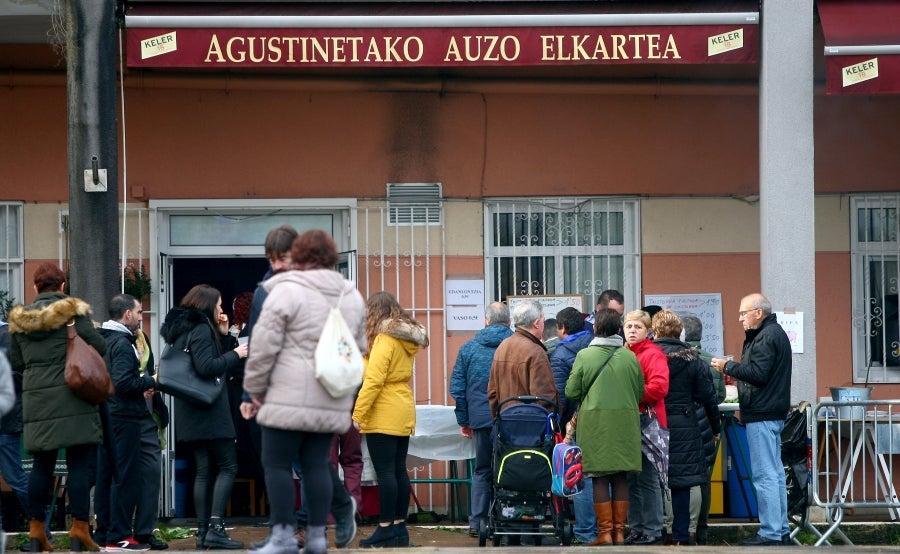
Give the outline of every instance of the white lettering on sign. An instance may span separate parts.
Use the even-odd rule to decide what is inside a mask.
[[[874,58],[848,66],[842,68],[842,86],[847,87],[865,81],[877,78],[879,76],[878,63],[878,58]]]
[[[708,49],[708,57],[743,48],[744,44],[744,29],[737,29],[732,31],[709,37],[707,41]]]
[[[177,50],[176,31],[145,39],[141,41],[141,58],[145,59],[176,51]]]

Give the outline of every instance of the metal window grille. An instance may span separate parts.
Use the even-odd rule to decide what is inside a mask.
[[[413,225],[442,225],[442,188],[440,183],[387,183],[388,211],[388,224],[400,226]]]
[[[856,196],[851,199],[851,244],[853,353],[854,383],[900,382],[900,312],[898,308],[898,295],[900,274],[900,194],[881,194]]]
[[[0,293],[0,318],[5,319],[7,306],[16,303],[21,303],[24,299],[23,277],[22,273],[24,261],[23,256],[23,203],[11,202],[0,202]]]
[[[501,200],[485,203],[485,274],[488,281],[486,293],[494,300],[503,300],[512,295],[581,294],[585,297],[584,311],[592,311],[594,299],[605,289],[615,289],[625,292],[633,306],[639,297],[639,268],[640,264],[638,199],[570,198],[547,198],[540,199]]]

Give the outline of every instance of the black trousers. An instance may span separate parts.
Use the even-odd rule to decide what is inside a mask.
[[[205,522],[212,517],[223,517],[230,497],[238,466],[236,448],[234,439],[214,439],[205,441],[191,441],[196,464],[196,472],[193,490],[193,498],[198,521]],[[212,474],[216,472],[211,487]]]
[[[411,488],[406,466],[406,462],[409,443],[409,436],[396,436],[377,433],[367,433],[366,438],[367,446],[378,481],[380,510],[379,517],[379,522],[391,522],[395,520],[406,520],[408,510]]]
[[[65,448],[68,473],[66,488],[68,493],[70,510],[74,519],[88,522],[90,513],[90,488],[94,479],[96,451],[96,445],[75,445]],[[58,454],[57,450],[33,453],[34,463],[29,479],[29,516],[43,522],[46,517],[46,508],[50,503],[51,482]]]
[[[308,511],[308,525],[313,526],[325,526],[332,501],[334,483],[330,469],[331,465],[328,459],[333,433],[320,433],[293,431],[262,427],[262,460],[265,473],[266,489],[269,496],[271,511],[271,521],[275,524],[294,525],[293,507],[296,497],[291,468],[294,461],[298,461],[302,472],[304,496],[303,501]]]

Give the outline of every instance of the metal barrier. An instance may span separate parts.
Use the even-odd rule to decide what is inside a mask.
[[[823,533],[815,532],[819,537],[815,545],[830,544],[828,538],[835,535],[848,545],[853,544],[840,529],[846,512],[859,508],[886,508],[892,520],[900,519],[900,502],[893,480],[894,454],[900,454],[900,400],[879,401],[869,400],[819,402],[808,419],[811,441],[810,478],[811,482],[810,491],[812,501],[824,509],[828,527]]]

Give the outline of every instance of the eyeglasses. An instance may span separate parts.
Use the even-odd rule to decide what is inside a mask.
[[[753,311],[759,310],[762,308],[754,308],[749,310],[743,311],[739,311],[739,318],[743,318],[744,317],[749,313]]]

